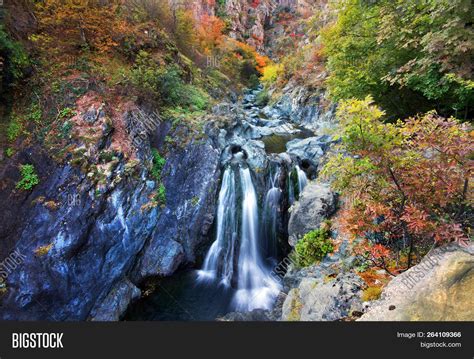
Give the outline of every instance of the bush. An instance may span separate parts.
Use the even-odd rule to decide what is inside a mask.
[[[270,98],[267,90],[263,90],[257,95],[255,103],[258,106],[266,106],[269,102]]]
[[[313,264],[318,261],[322,260],[327,254],[332,252],[334,248],[330,238],[330,231],[327,227],[323,226],[320,228],[309,232],[299,241],[297,243],[295,247],[295,261],[298,266],[305,267]]]
[[[20,181],[16,184],[16,189],[29,190],[33,188],[33,187],[39,183],[39,178],[35,171],[35,170],[34,166],[30,164],[25,164],[27,165],[21,165],[20,168],[21,177]]]
[[[13,148],[10,148],[10,147],[6,149],[5,152],[6,156],[8,157],[12,157],[14,153],[14,152]]]
[[[7,128],[7,138],[9,142],[12,142],[16,140],[16,139],[20,134],[22,130],[22,126],[18,117],[14,115],[11,120]]]
[[[181,107],[195,111],[207,109],[208,99],[206,94],[200,89],[193,85],[184,83],[181,77],[182,73],[181,69],[176,65],[160,66],[146,51],[140,51],[134,67],[131,72],[131,82],[139,88],[145,91],[145,95],[153,98],[164,106],[175,107]]]
[[[266,67],[265,67],[263,71],[263,75],[261,79],[261,82],[267,87],[268,87],[275,83],[279,77],[280,76],[281,76],[284,70],[284,68],[282,64],[273,64]]]
[[[161,183],[159,186],[157,191],[154,197],[154,199],[157,203],[161,205],[166,203],[166,191],[165,186]]]
[[[181,89],[183,85],[181,80],[179,68],[175,65],[171,65],[165,68],[160,66],[156,61],[152,59],[150,54],[145,51],[140,51],[135,62],[135,65],[131,72],[131,82],[136,86],[146,92],[146,94],[156,98],[160,102],[164,105],[177,105],[180,99]]]
[[[30,64],[27,53],[19,43],[12,40],[8,33],[5,30],[3,26],[0,26],[0,57],[4,57],[5,61],[4,75],[8,82],[13,82],[22,78],[26,70]]]
[[[154,148],[150,151],[152,151],[153,161],[153,165],[151,170],[151,174],[154,179],[158,181],[161,181],[161,172],[166,162],[166,161],[159,153],[157,149]]]

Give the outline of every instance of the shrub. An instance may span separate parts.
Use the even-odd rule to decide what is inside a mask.
[[[38,103],[34,103],[30,108],[29,110],[28,117],[27,115],[28,120],[37,123],[39,123],[42,117],[42,110],[39,104]]]
[[[181,104],[193,111],[197,111],[204,110],[208,107],[208,98],[206,94],[201,90],[195,86],[191,85],[187,85],[183,88],[183,92],[181,98]]]
[[[309,232],[299,241],[297,243],[295,247],[295,260],[297,265],[301,267],[305,267],[313,264],[318,261],[322,260],[327,254],[332,252],[334,248],[330,238],[330,230],[324,226],[320,228]]]
[[[20,135],[22,128],[22,126],[18,117],[14,115],[13,115],[11,120],[7,128],[7,138],[9,142],[11,142],[15,141],[18,136]]]
[[[269,95],[267,90],[263,90],[257,95],[255,103],[257,106],[263,106],[267,105],[270,99]]]
[[[166,161],[159,153],[157,149],[154,148],[150,151],[152,151],[153,161],[153,165],[151,170],[151,174],[154,179],[158,181],[162,180],[161,179],[161,172],[166,162]]]
[[[159,186],[157,191],[154,197],[154,199],[157,203],[161,205],[166,203],[166,190],[165,186],[161,183]]]
[[[72,109],[68,107],[64,108],[59,111],[58,117],[62,119],[69,118],[70,118],[76,115],[76,112]]]
[[[472,127],[453,118],[445,119],[432,112],[392,124],[382,122],[383,113],[368,97],[365,101],[356,100],[344,101],[339,104],[337,115],[340,126],[338,130],[341,140],[340,148],[330,157],[322,171],[322,175],[332,179],[332,187],[343,195],[356,200],[348,201],[340,217],[341,228],[353,236],[364,238],[363,253],[375,265],[387,270],[391,256],[401,249],[408,250],[407,268],[411,266],[414,252],[422,253],[429,246],[452,241],[467,245],[472,229],[472,155],[474,148],[474,140],[471,134]]]
[[[181,89],[183,85],[180,74],[180,69],[175,65],[171,65],[166,67],[162,67],[152,58],[150,54],[145,51],[140,51],[136,59],[134,67],[131,72],[131,79],[132,84],[145,91],[145,95],[156,97],[158,101],[165,105],[175,105],[179,104]]]
[[[276,81],[282,74],[284,70],[284,68],[282,64],[273,64],[269,65],[263,69],[263,75],[261,79],[261,82],[267,87],[271,85],[276,82]]]
[[[20,79],[23,77],[26,70],[30,64],[27,53],[23,48],[18,42],[13,41],[2,25],[0,28],[0,54],[8,60],[5,62],[4,75],[6,80],[12,82]]]
[[[20,168],[21,177],[20,181],[16,184],[16,189],[29,190],[33,188],[33,187],[39,183],[39,178],[35,171],[35,170],[34,166],[30,164],[25,164],[27,165],[21,165]]]

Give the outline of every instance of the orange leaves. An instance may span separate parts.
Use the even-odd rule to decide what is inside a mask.
[[[253,57],[256,63],[255,67],[257,71],[261,74],[265,73],[264,72],[264,68],[270,64],[271,60],[266,56],[259,54],[255,49],[255,48],[245,43],[239,41],[234,41],[238,48],[239,48],[252,57]],[[239,57],[242,58],[242,56]]]
[[[373,258],[375,259],[379,259],[387,257],[389,257],[390,253],[390,250],[384,246],[380,244],[376,244],[370,248],[370,252]]]
[[[104,3],[98,1],[82,0],[73,1],[50,0],[36,4],[36,14],[38,21],[38,27],[41,35],[53,39],[47,44],[43,45],[47,47],[52,47],[60,53],[72,53],[76,52],[78,48],[87,47],[94,51],[101,53],[107,52],[118,45],[117,39],[126,33],[127,27],[117,14],[119,2],[115,0],[111,0]]]
[[[266,56],[263,56],[255,52],[255,59],[257,63],[256,69],[262,74],[264,73],[264,70],[266,66],[270,63],[270,59]]]
[[[199,41],[204,52],[209,54],[216,48],[222,45],[223,39],[223,32],[225,25],[223,21],[215,16],[203,15],[198,24],[196,24],[197,28],[198,36]]]

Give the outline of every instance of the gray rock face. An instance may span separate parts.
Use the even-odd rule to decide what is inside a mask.
[[[124,281],[117,283],[106,297],[103,302],[96,306],[91,312],[90,319],[94,321],[118,321],[130,302],[140,297],[141,291],[126,278]]]
[[[321,110],[321,104],[326,95],[324,93],[320,94],[316,94],[306,88],[290,82],[283,90],[284,94],[275,106],[279,111],[280,116],[289,118],[292,122],[309,129],[321,131],[334,127],[335,106],[331,105],[328,110],[324,111]]]
[[[318,137],[312,137],[304,139],[296,139],[291,141],[286,144],[287,152],[291,155],[295,156],[302,160],[308,160],[313,164],[317,166],[319,163],[320,159],[324,154],[324,149],[327,144],[325,140],[329,140],[329,138],[325,136]]]
[[[306,277],[301,280],[299,286],[290,290],[283,304],[281,321],[332,321],[342,319],[349,316],[354,311],[362,311],[362,304],[360,300],[361,291],[364,286],[363,282],[355,273],[340,273],[336,278],[321,278]]]
[[[467,248],[463,248],[453,244],[449,246],[439,248],[434,250],[417,265],[393,279],[384,289],[380,300],[373,302],[369,310],[359,320],[366,321],[474,321],[474,243]]]
[[[312,230],[318,228],[322,221],[326,219],[334,213],[336,209],[336,196],[327,185],[315,182],[309,182],[303,191],[298,202],[290,209],[290,218],[288,226],[289,238],[289,244],[293,247],[296,243],[303,235]]]
[[[16,178],[7,174],[12,168],[3,168],[2,178],[12,178],[0,195],[0,212],[6,215],[0,226],[3,243],[1,250],[2,260],[12,251],[20,252],[22,260],[8,274],[5,292],[2,296],[0,318],[8,320],[84,320],[91,317],[100,320],[115,319],[137,293],[130,281],[137,286],[146,276],[171,275],[179,265],[194,261],[197,246],[206,239],[214,211],[219,173],[219,153],[209,143],[199,144],[191,143],[181,150],[177,150],[168,158],[162,174],[167,199],[166,206],[145,209],[155,188],[144,169],[135,174],[127,174],[126,165],[120,160],[108,175],[106,185],[98,191],[88,175],[69,165],[59,166],[39,151],[24,152],[21,163],[33,163],[40,176],[40,183],[30,192],[13,191]],[[113,298],[113,293],[121,293],[122,298]]]

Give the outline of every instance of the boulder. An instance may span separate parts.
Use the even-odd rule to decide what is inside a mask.
[[[289,245],[294,246],[299,239],[306,233],[319,227],[322,221],[330,217],[335,212],[337,203],[336,196],[331,190],[328,185],[316,182],[309,182],[305,187],[299,199],[290,210],[291,214],[288,226],[289,238]]]
[[[317,166],[319,163],[320,159],[324,154],[328,147],[331,140],[329,136],[320,136],[316,137],[311,137],[304,139],[297,139],[290,141],[286,144],[287,151],[286,152],[302,160],[308,160],[313,164]]]
[[[300,281],[299,286],[290,290],[283,304],[281,320],[286,321],[333,321],[342,319],[348,317],[355,311],[360,312],[362,309],[362,303],[360,298],[364,283],[359,276],[351,272],[338,274],[336,278],[328,277],[305,277]]]
[[[373,302],[369,310],[358,320],[365,321],[474,321],[474,243],[465,249],[454,244],[433,250],[417,265],[393,279],[383,290],[380,300]]]

